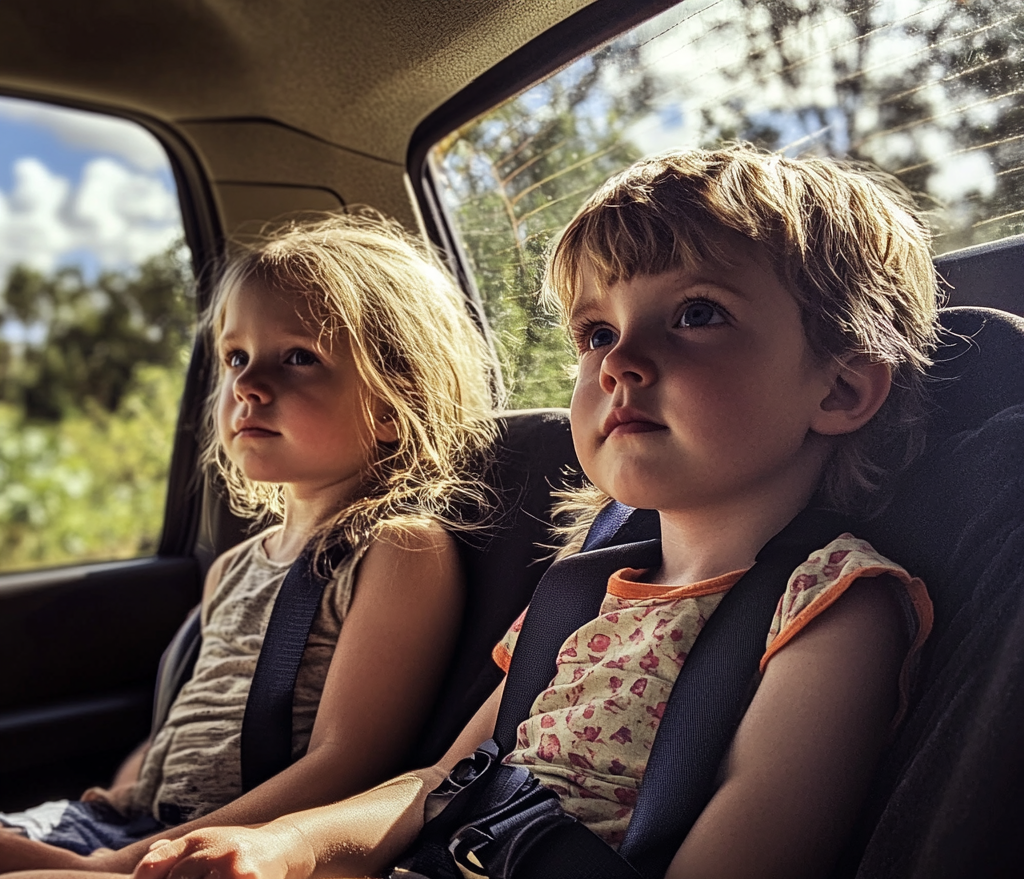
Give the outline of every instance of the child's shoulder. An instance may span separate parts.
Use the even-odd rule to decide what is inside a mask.
[[[462,569],[456,542],[450,533],[437,521],[424,517],[383,525],[375,534],[366,547],[360,566],[359,580],[361,584],[368,580],[377,582],[390,593],[396,589],[421,588],[430,583],[456,585],[461,589]]]
[[[204,602],[208,602],[228,571],[257,547],[265,539],[268,534],[281,526],[272,526],[242,541],[219,555],[213,562],[208,570],[204,585],[203,598]]]
[[[376,532],[367,550],[382,553],[450,552],[456,550],[456,544],[452,535],[434,518],[424,517],[410,517],[397,522],[385,523]]]

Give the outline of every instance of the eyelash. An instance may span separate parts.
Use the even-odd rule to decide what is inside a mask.
[[[578,323],[574,323],[570,325],[570,335],[579,355],[591,349],[590,342],[594,333],[597,329],[605,327],[602,323],[595,321],[585,321]]]
[[[320,362],[316,355],[304,348],[297,348],[288,351],[284,359],[285,365],[291,365],[300,367],[314,365]],[[248,354],[244,351],[235,349],[227,352],[224,356],[224,362],[227,368],[232,369],[239,369],[248,364]],[[291,362],[298,355],[309,358],[309,362],[305,363],[293,363]],[[244,362],[237,364],[233,362],[236,357],[243,359]]]
[[[717,302],[711,299],[704,297],[695,297],[685,301],[682,305],[682,311],[680,315],[679,321],[681,321],[688,309],[695,305],[704,305],[708,306],[722,318],[723,323],[729,318],[729,312]],[[702,324],[701,327],[718,324]],[[681,326],[679,328],[687,328]]]
[[[591,347],[593,336],[599,329],[606,329],[614,333],[612,329],[602,322],[585,320],[579,323],[570,325],[570,334],[579,354],[595,349]],[[726,322],[730,315],[726,309],[714,300],[704,297],[696,297],[681,302],[681,312],[675,328],[683,329],[702,328],[706,326],[714,326],[719,324],[705,324],[693,327],[680,324],[689,308],[695,305],[706,305],[713,309],[722,319],[721,323]]]

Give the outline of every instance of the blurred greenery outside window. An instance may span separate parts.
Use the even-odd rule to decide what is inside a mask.
[[[915,193],[930,219],[939,253],[1024,233],[1024,5],[1014,0],[688,0],[613,41],[448,136],[430,151],[430,168],[494,332],[513,408],[568,404],[573,356],[552,316],[542,312],[536,301],[546,247],[583,201],[607,177],[639,158],[673,148],[712,148],[736,139],[793,155],[809,154],[868,161],[896,175]]]
[[[142,127],[124,120],[12,98],[0,98],[0,571],[14,571],[90,561],[127,559],[155,553],[161,530],[174,432],[195,323],[190,264],[172,171],[162,145]]]

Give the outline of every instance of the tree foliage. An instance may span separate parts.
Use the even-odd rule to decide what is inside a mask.
[[[0,400],[19,408],[29,421],[58,422],[71,413],[84,412],[94,405],[107,412],[117,411],[138,370],[150,364],[182,370],[182,357],[190,341],[195,318],[194,300],[188,294],[187,271],[177,246],[146,261],[134,272],[106,271],[90,282],[79,267],[65,267],[49,276],[20,265],[9,274],[0,312],[0,331],[6,331],[0,341]]]
[[[10,570],[92,560],[128,558],[155,551],[162,523],[168,470],[195,316],[187,269],[176,247],[129,272],[105,272],[90,283],[79,269],[64,268],[49,276],[20,266],[9,274],[0,312],[0,522],[0,569]]]
[[[574,359],[562,331],[537,300],[546,248],[553,235],[570,219],[582,200],[615,171],[639,157],[639,152],[624,136],[625,128],[636,118],[649,91],[650,75],[636,72],[635,57],[597,53],[563,75],[547,80],[530,93],[497,109],[476,126],[459,132],[439,147],[445,158],[437,167],[447,187],[464,248],[502,360],[513,406],[566,405],[570,386],[569,365]],[[613,73],[622,86],[614,94],[600,86]]]
[[[929,211],[941,251],[1024,233],[1024,51],[1024,10],[1018,0],[692,0],[582,60],[450,136],[434,150],[434,168],[505,362],[514,406],[561,405],[568,399],[567,346],[536,300],[543,254],[551,238],[602,180],[639,156],[671,146],[713,147],[737,138],[793,154],[812,153],[868,161],[898,175]]]

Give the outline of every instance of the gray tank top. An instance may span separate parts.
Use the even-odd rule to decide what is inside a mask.
[[[238,798],[242,794],[240,752],[241,728],[248,693],[273,605],[291,563],[271,561],[262,546],[268,530],[244,543],[224,573],[202,615],[202,644],[193,675],[174,701],[166,722],[152,740],[133,793],[133,810],[159,816],[161,802],[176,806],[184,821],[200,817]],[[352,553],[336,570],[333,580],[326,588],[303,654],[293,698],[292,754],[297,759],[307,748],[333,652],[352,597],[355,570],[364,550]]]

